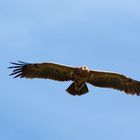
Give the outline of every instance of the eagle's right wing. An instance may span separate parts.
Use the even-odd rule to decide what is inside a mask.
[[[91,70],[90,72],[90,76],[88,81],[86,81],[94,86],[107,88],[111,88],[116,89],[122,91],[123,91],[128,94],[133,94],[131,95],[135,94],[140,95],[140,82],[133,79],[127,77],[118,73],[109,72],[97,71]]]
[[[59,81],[63,81],[74,80],[74,76],[76,71],[76,68],[68,66],[52,63],[38,63],[30,64],[19,61],[19,63],[15,63],[11,62],[14,66],[9,67],[9,68],[13,68],[14,69],[12,74],[9,75],[15,75],[14,79],[15,78],[18,77],[23,78],[23,77],[32,79],[33,78],[39,78],[50,79]]]

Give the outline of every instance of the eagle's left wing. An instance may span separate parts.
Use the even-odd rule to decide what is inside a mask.
[[[58,64],[54,63],[38,63],[30,64],[19,61],[19,63],[15,63],[11,62],[14,66],[8,67],[14,69],[12,74],[11,72],[10,76],[11,75],[15,75],[14,79],[15,78],[18,77],[23,78],[23,77],[32,79],[33,78],[39,78],[50,79],[60,81],[65,81],[72,80],[74,79],[74,75],[76,70],[76,68],[68,66]]]
[[[135,94],[140,95],[140,82],[133,79],[127,77],[123,75],[117,73],[107,72],[97,71],[91,70],[90,72],[90,76],[88,81],[87,82],[95,86],[100,87],[111,88],[116,89],[122,91],[123,91],[128,94],[133,94],[131,95]]]

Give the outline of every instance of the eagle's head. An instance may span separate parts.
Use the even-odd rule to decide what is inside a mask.
[[[81,69],[84,70],[88,70],[90,69],[86,66],[82,66]]]

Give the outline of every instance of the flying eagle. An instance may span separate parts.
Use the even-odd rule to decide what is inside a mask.
[[[132,95],[137,94],[135,95],[140,95],[140,82],[133,79],[127,77],[118,73],[110,72],[99,71],[87,69],[89,68],[85,66],[79,67],[73,67],[59,64],[53,63],[27,63],[19,61],[16,63],[11,62],[11,64],[14,66],[8,67],[14,69],[12,73],[9,75],[15,75],[14,79],[15,78],[18,77],[23,78],[23,77],[32,79],[33,78],[39,78],[50,79],[60,81],[73,81],[71,85],[65,90],[72,95],[77,95],[79,96],[85,94],[89,91],[86,83],[88,83],[96,87],[112,88],[118,90],[125,92],[126,94],[130,94]]]

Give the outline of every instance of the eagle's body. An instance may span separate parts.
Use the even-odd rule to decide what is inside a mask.
[[[90,71],[87,67],[83,66],[81,67],[80,67],[75,70],[74,81],[70,87],[66,90],[67,92],[72,94],[73,96],[75,94],[80,95],[84,94],[88,92],[88,88],[87,87],[86,82],[90,76]]]
[[[86,84],[87,83],[92,84],[93,86],[109,88],[117,89],[118,90],[123,91],[128,94],[135,95],[133,94],[140,95],[140,82],[133,79],[127,77],[118,73],[108,72],[99,71],[91,70],[84,66],[80,67],[73,67],[59,64],[53,63],[40,63],[30,64],[22,62],[18,62],[20,63],[12,63],[14,66],[8,68],[14,68],[13,73],[9,75],[15,75],[15,79],[17,77],[23,78],[23,77],[32,79],[33,78],[39,78],[50,79],[60,81],[73,81],[73,83],[65,90],[72,95],[82,95],[88,92],[88,88]]]

